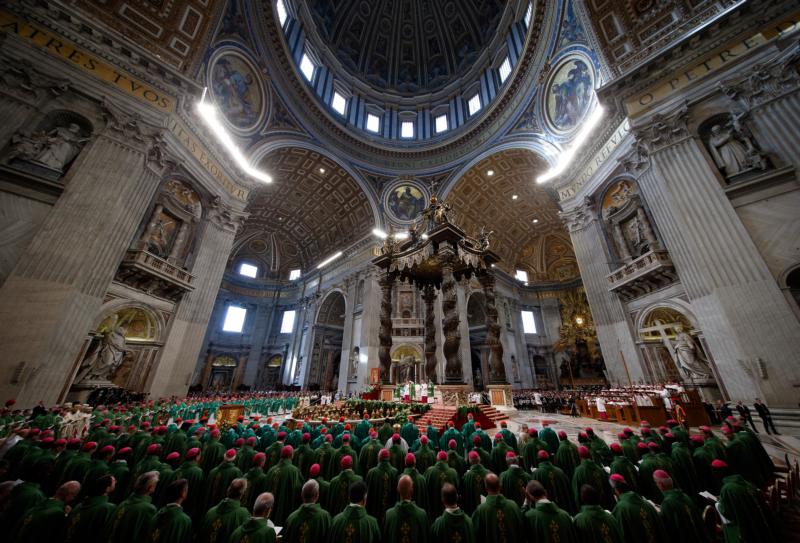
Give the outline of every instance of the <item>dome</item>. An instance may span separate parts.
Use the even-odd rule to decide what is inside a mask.
[[[494,0],[310,0],[307,4],[316,32],[328,53],[333,56],[350,75],[376,90],[405,95],[435,92],[467,75],[497,35],[498,27],[510,2]]]

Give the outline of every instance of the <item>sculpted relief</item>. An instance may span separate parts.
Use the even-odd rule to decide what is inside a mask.
[[[60,114],[51,119],[45,119],[45,129],[30,132],[20,131],[12,137],[10,150],[4,160],[6,164],[23,166],[25,164],[34,166],[34,171],[47,177],[60,178],[79,153],[89,139],[87,130],[77,123],[69,119],[67,115]]]
[[[767,159],[758,149],[751,133],[741,121],[744,114],[732,114],[712,118],[705,126],[710,126],[706,138],[706,143],[709,153],[720,172],[728,181],[732,181],[742,174],[756,170],[766,170],[768,166]]]

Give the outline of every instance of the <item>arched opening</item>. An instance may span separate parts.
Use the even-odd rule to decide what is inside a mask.
[[[346,303],[344,295],[338,291],[333,291],[326,296],[321,305],[314,324],[314,338],[311,353],[311,361],[309,371],[304,385],[305,389],[330,391],[336,389],[338,385],[340,363],[342,356],[342,349]]]

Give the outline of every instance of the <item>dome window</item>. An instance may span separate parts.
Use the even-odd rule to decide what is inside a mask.
[[[414,137],[414,123],[410,121],[405,121],[401,123],[401,138],[405,138],[409,139]]]
[[[276,10],[281,27],[285,25],[288,15],[285,4],[284,0],[276,0]]]
[[[293,281],[299,279],[301,276],[301,269],[294,269],[290,271],[289,276],[289,281]]]
[[[469,115],[472,116],[481,110],[482,106],[480,96],[477,92],[475,95],[471,97],[468,101],[468,107]]]
[[[366,130],[375,133],[380,133],[380,121],[379,117],[373,114],[369,113],[366,120]]]
[[[334,110],[344,117],[347,105],[347,101],[340,93],[335,91],[332,96],[331,105]]]
[[[530,25],[532,17],[532,7],[533,7],[531,3],[529,3],[526,11],[524,17],[524,22],[527,29]]]
[[[499,68],[498,72],[501,84],[505,83],[511,73],[511,66],[510,59],[506,56]]]
[[[315,64],[313,62],[306,53],[303,53],[300,64],[300,69],[305,78],[310,82],[313,80],[314,75],[316,68]]]
[[[247,263],[242,263],[239,268],[239,273],[240,275],[252,278],[256,278],[258,273],[258,267],[254,265]]]
[[[436,133],[444,132],[448,130],[448,125],[447,116],[444,114],[435,117],[435,129]]]

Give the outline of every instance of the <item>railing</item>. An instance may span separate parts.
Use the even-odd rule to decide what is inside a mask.
[[[143,250],[128,250],[122,264],[131,267],[143,272],[148,273],[173,284],[185,290],[193,290],[195,277],[187,271],[153,254]]]
[[[652,250],[621,267],[607,276],[610,291],[617,291],[621,294],[629,296],[645,293],[673,282],[676,278],[674,266],[666,250]]]

